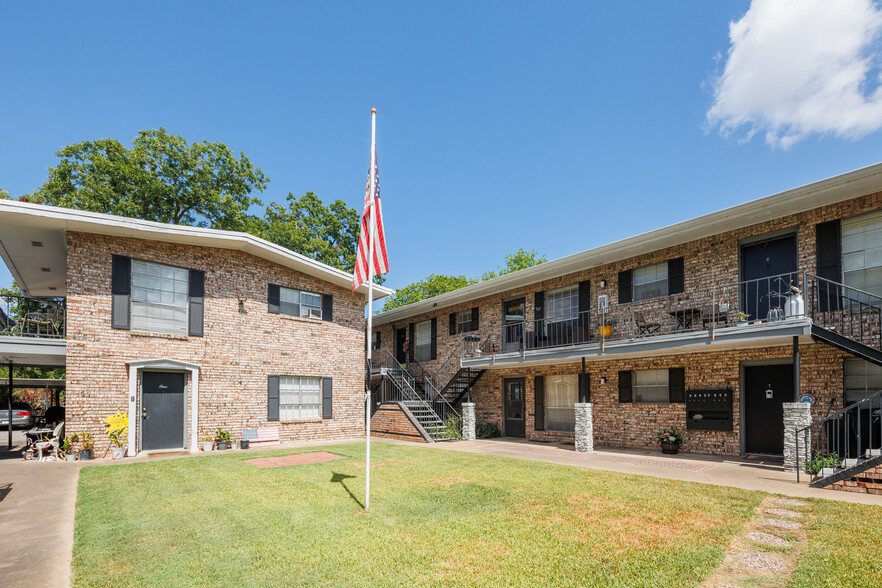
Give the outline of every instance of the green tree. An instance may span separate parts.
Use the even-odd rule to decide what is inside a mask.
[[[508,274],[537,265],[547,262],[546,255],[541,255],[535,250],[527,250],[521,248],[505,257],[505,266],[497,268],[497,271],[492,271],[482,274],[480,281],[484,281]]]
[[[58,165],[49,169],[49,179],[27,200],[82,210],[106,213],[161,222],[237,230],[248,229],[255,221],[248,213],[249,207],[261,202],[250,195],[253,190],[264,191],[269,179],[241,152],[238,159],[225,144],[207,141],[190,144],[185,138],[160,130],[142,130],[128,148],[112,138],[86,141],[65,147],[55,154],[61,159]]]
[[[0,189],[0,199],[11,199],[10,193],[6,190]]]
[[[385,299],[382,311],[387,311],[465,287],[475,282],[462,275],[454,276],[431,274],[430,276],[397,290],[394,295]]]

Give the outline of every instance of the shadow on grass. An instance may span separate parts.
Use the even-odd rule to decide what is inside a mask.
[[[354,502],[364,509],[364,505],[352,492],[348,487],[344,481],[351,478],[356,478],[357,476],[338,473],[332,471],[331,483],[339,483],[346,491]]]

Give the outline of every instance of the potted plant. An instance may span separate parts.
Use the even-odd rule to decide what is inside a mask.
[[[239,448],[244,450],[245,449],[249,449],[250,445],[250,441],[247,439],[242,438],[239,442]],[[244,434],[243,432],[243,436],[244,438]]]
[[[679,447],[684,441],[682,435],[675,428],[671,427],[658,433],[658,440],[661,446],[662,453],[667,454],[677,454]]]
[[[230,440],[230,445],[231,449],[235,450],[238,449],[237,441],[235,437],[231,437]]]
[[[75,445],[77,441],[77,435],[75,434],[65,438],[61,445],[61,451],[65,456],[67,461],[72,462],[76,461],[77,456],[75,452]]]
[[[749,319],[750,315],[740,310],[737,314],[737,325],[742,326],[747,325],[748,317]]]
[[[127,429],[118,429],[111,432],[109,435],[111,443],[111,451],[113,459],[121,459],[125,457],[126,451],[125,443],[127,439]]]
[[[200,438],[201,445],[203,451],[208,452],[212,451],[214,446],[214,437],[210,435],[206,435],[201,437]]]
[[[224,450],[228,449],[231,438],[230,432],[224,430],[220,427],[218,427],[215,434],[215,438],[217,445],[218,450]]]
[[[598,325],[598,332],[601,337],[606,338],[611,336],[612,330],[612,325]]]
[[[82,448],[79,452],[79,459],[82,461],[90,460],[92,457],[92,452],[94,447],[94,443],[92,437],[90,433],[87,432],[82,434]]]

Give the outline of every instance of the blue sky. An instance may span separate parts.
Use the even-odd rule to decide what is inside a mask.
[[[768,40],[838,23],[846,33],[854,28],[849,19],[824,18],[807,25],[786,12],[773,14],[766,2],[595,2],[516,3],[510,2],[169,3],[6,3],[0,11],[2,48],[0,106],[0,187],[17,196],[39,187],[60,146],[106,136],[128,144],[140,129],[164,127],[191,140],[214,139],[248,155],[271,179],[264,201],[312,190],[326,201],[339,198],[359,207],[368,165],[371,106],[378,109],[378,152],[391,272],[386,285],[400,287],[433,272],[476,275],[500,265],[505,255],[523,247],[535,249],[552,259],[880,161],[882,140],[875,123],[859,126],[826,115],[838,105],[804,99],[821,74],[813,69],[797,80],[779,72],[802,71],[768,45]],[[831,68],[838,71],[874,54],[879,25],[853,45],[820,47],[838,56]],[[871,122],[876,115],[874,88],[860,80],[851,98],[861,101]],[[879,15],[870,0],[850,0],[852,21]],[[758,71],[769,80],[759,89],[744,81]],[[0,286],[12,280],[0,267]],[[730,39],[730,22],[743,24]],[[876,62],[863,60],[872,77]],[[844,34],[812,37],[851,38]]]

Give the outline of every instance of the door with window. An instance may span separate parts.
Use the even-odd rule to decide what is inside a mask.
[[[783,455],[784,440],[783,417],[783,402],[794,402],[793,365],[771,365],[769,366],[749,366],[744,368],[743,392],[744,396],[744,424],[745,452],[751,454]]]
[[[517,378],[503,380],[503,403],[504,425],[504,435],[508,436],[525,437],[525,378]]]
[[[141,450],[176,449],[185,447],[185,388],[186,374],[178,372],[142,372],[141,418]]]
[[[525,297],[515,299],[503,302],[503,351],[520,351],[523,347],[525,328]]]
[[[789,236],[741,246],[742,264],[741,311],[749,314],[749,320],[763,320],[777,316],[783,316],[783,309],[789,287],[796,282],[796,245],[795,236]]]

